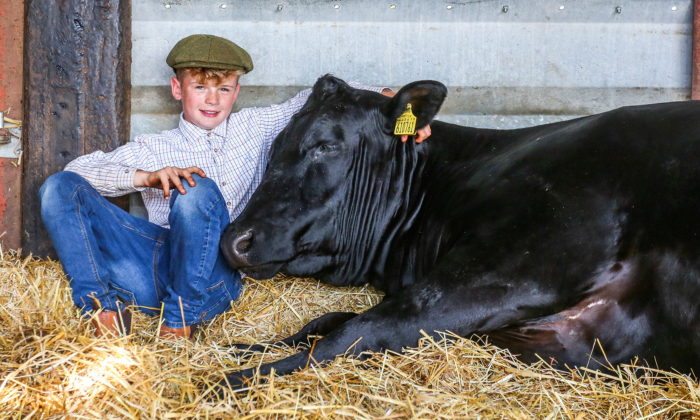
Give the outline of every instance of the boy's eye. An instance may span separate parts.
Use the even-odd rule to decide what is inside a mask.
[[[227,88],[221,88],[221,91],[225,92],[229,92],[229,89]]]
[[[196,88],[194,89],[203,90],[204,88],[204,86],[196,86]]]

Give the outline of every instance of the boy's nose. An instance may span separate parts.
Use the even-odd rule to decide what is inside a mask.
[[[215,105],[219,103],[219,101],[218,94],[214,93],[209,93],[204,101],[208,104]]]

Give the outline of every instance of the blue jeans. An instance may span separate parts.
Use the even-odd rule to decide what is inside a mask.
[[[142,311],[151,315],[159,315],[162,302],[164,324],[172,328],[186,326],[210,319],[227,310],[241,292],[241,278],[239,272],[229,267],[219,248],[220,235],[230,220],[225,201],[214,181],[194,175],[195,188],[183,183],[186,195],[173,190],[170,201],[169,230],[131,215],[108,202],[78,174],[64,171],[49,177],[40,190],[42,217],[67,275],[70,280],[75,304],[84,311],[91,310],[94,298],[106,310],[116,310],[118,303],[130,301]]]

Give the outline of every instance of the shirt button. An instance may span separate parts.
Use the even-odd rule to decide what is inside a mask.
[[[129,173],[129,169],[125,169],[125,173]]]
[[[222,186],[226,186],[226,182],[224,180],[222,183]]]
[[[229,202],[231,201],[227,202],[227,206],[231,206],[231,202]]]
[[[218,150],[216,147],[214,150],[215,153],[219,151]]]
[[[211,137],[213,135],[211,133],[207,133],[207,137]]]

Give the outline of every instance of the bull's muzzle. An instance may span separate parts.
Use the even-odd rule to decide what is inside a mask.
[[[221,247],[229,265],[233,268],[238,268],[249,267],[250,265],[247,258],[247,254],[253,244],[254,235],[252,230],[247,231],[238,235],[232,239],[224,237],[221,242]]]

